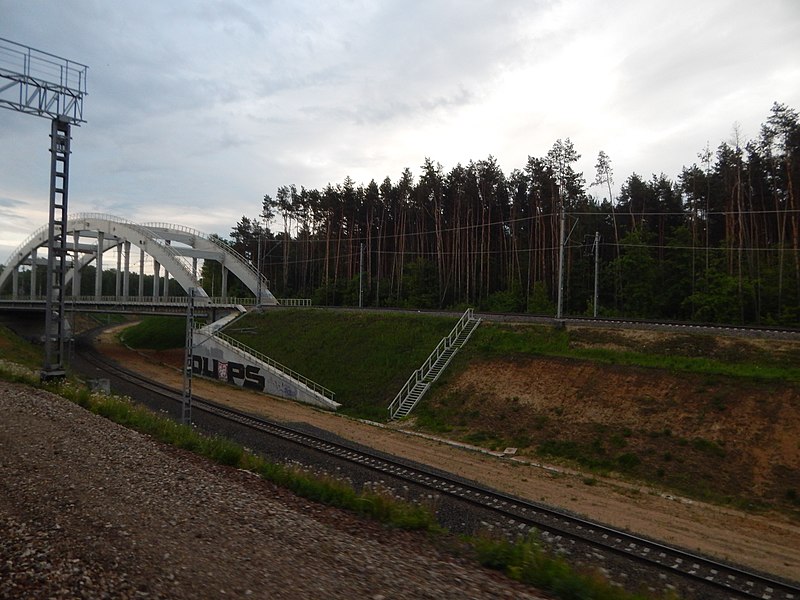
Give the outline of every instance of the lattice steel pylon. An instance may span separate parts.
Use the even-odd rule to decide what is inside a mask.
[[[50,181],[45,333],[45,354],[41,376],[43,380],[62,378],[65,374],[65,283],[67,267],[67,227],[71,126],[83,124],[83,98],[87,93],[86,86],[87,66],[0,37],[0,107],[51,119],[51,172]]]

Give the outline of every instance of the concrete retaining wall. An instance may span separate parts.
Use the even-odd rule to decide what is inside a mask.
[[[340,404],[315,391],[299,381],[294,379],[281,371],[216,337],[198,330],[194,334],[193,361],[193,375],[226,382],[230,384],[262,392],[271,396],[298,401],[330,410],[336,410]]]

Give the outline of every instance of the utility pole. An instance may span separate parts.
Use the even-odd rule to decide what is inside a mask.
[[[261,253],[261,240],[262,238],[261,233],[259,233],[257,249],[257,267],[258,273],[257,290],[256,307],[261,305],[261,266]]]
[[[51,162],[50,181],[45,326],[45,355],[40,375],[43,381],[62,378],[66,375],[64,345],[67,335],[65,323],[65,283],[67,268],[67,238],[69,166],[71,126],[83,124],[83,97],[87,94],[86,81],[88,66],[8,40],[0,38],[0,101],[0,107],[51,119]]]
[[[364,251],[364,244],[363,241],[360,245],[360,253],[359,276],[359,308],[363,308],[363,273]]]
[[[593,314],[594,318],[597,318],[598,314],[599,280],[599,251],[600,235],[598,230],[595,234],[594,245],[595,271],[594,274],[594,291]]]
[[[565,223],[566,219],[565,214],[564,201],[562,196],[561,202],[560,221],[559,265],[558,283],[557,310],[556,319],[561,319],[563,315],[563,296],[564,274],[565,248]]]

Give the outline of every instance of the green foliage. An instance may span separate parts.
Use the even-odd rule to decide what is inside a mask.
[[[183,347],[185,342],[186,328],[186,319],[179,317],[167,317],[157,316],[144,318],[140,323],[124,330],[120,337],[121,341],[132,348],[160,350]]]
[[[525,299],[520,290],[516,287],[508,290],[503,290],[495,292],[489,295],[486,304],[488,311],[501,313],[508,312],[522,312],[525,307]]]
[[[405,298],[405,305],[409,308],[426,309],[439,308],[438,284],[436,267],[431,261],[420,258],[405,266],[403,280],[403,294]]]
[[[621,240],[623,250],[620,256],[612,262],[611,268],[619,273],[622,283],[621,295],[625,306],[625,314],[634,317],[646,317],[655,313],[660,282],[655,259],[649,246],[652,242],[652,236],[647,232],[641,229],[634,229]]]
[[[527,311],[529,313],[541,315],[554,315],[556,310],[556,305],[550,298],[548,294],[547,287],[544,282],[540,281],[533,282],[528,300]]]
[[[511,578],[549,592],[557,598],[564,600],[633,600],[645,597],[638,595],[633,595],[614,585],[597,573],[580,573],[573,569],[563,558],[551,555],[544,551],[535,536],[531,536],[511,542],[506,540],[487,537],[476,538],[472,540],[479,562],[486,567],[502,571]]]

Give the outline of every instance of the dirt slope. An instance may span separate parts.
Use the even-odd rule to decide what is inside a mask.
[[[431,400],[433,408],[447,414],[454,429],[448,434],[494,447],[516,446],[522,454],[533,455],[536,450],[585,466],[648,480],[714,500],[736,499],[740,502],[778,505],[794,511],[800,486],[800,391],[797,386],[747,382],[731,378],[675,374],[663,370],[601,365],[581,360],[527,358],[473,362],[464,372],[448,381]]]

